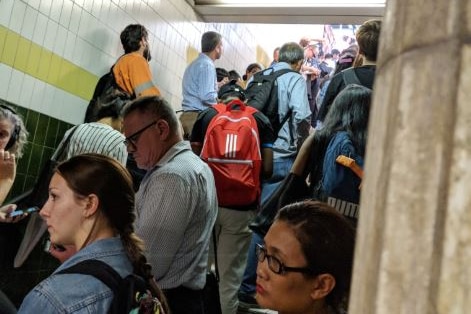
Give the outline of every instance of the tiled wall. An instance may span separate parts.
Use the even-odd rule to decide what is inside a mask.
[[[251,29],[241,24],[208,24],[200,21],[191,7],[183,0],[0,0],[0,98],[16,106],[25,118],[30,135],[28,149],[23,159],[19,163],[18,179],[13,192],[19,192],[30,187],[40,167],[49,156],[65,130],[72,124],[81,123],[90,97],[98,78],[105,73],[122,53],[119,35],[126,25],[136,22],[145,25],[149,31],[149,39],[153,59],[150,63],[155,82],[165,97],[177,109],[181,103],[181,81],[185,67],[196,57],[200,48],[200,39],[203,32],[214,29],[224,36],[224,55],[215,65],[229,70],[236,69],[241,75],[248,64],[257,60],[266,61],[267,57],[262,48],[258,46]]]

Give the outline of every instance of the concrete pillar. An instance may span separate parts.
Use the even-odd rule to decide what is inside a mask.
[[[402,314],[432,313],[436,314],[471,313],[471,1],[459,0],[388,0],[381,37],[372,113],[370,123],[366,165],[366,176],[363,187],[349,314],[386,313]]]

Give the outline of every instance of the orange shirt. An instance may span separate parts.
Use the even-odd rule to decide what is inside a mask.
[[[136,52],[123,55],[116,63],[113,68],[113,72],[115,77],[116,82],[122,89],[131,94],[134,94],[136,97],[154,95],[160,96],[161,94],[158,88],[152,83],[152,75],[147,61],[143,56]]]

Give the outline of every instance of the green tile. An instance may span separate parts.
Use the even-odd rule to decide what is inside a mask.
[[[33,188],[37,180],[37,176],[27,175],[25,179],[24,187],[24,191],[26,191]]]
[[[26,174],[27,172],[28,167],[32,149],[32,144],[31,142],[27,142],[24,148],[23,156],[18,160],[17,165],[17,174],[19,173]]]
[[[31,135],[33,135],[36,131],[39,117],[39,113],[36,112],[32,110],[29,110],[26,119],[25,124],[26,128]],[[29,139],[32,140],[34,139]]]
[[[28,169],[28,174],[30,175],[37,176],[39,172],[43,148],[41,146],[34,143],[32,145],[32,149],[30,161]]]
[[[46,115],[42,114],[39,114],[38,123],[38,125],[36,131],[34,135],[34,143],[40,145],[44,146],[48,128],[50,117]]]
[[[17,174],[15,178],[15,180],[10,192],[9,195],[8,199],[12,198],[14,196],[22,194],[24,190],[24,186],[26,178],[26,175],[24,174]]]
[[[52,118],[49,119],[49,124],[47,130],[45,141],[44,143],[45,147],[52,148],[56,147],[56,140],[59,124],[59,120]]]

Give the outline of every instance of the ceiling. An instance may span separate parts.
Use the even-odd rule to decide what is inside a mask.
[[[349,0],[291,0],[293,1],[280,0],[186,0],[203,19],[205,22],[228,23],[264,23],[287,24],[360,24],[369,19],[382,17],[384,13],[385,5],[386,0],[365,0],[361,1]]]

